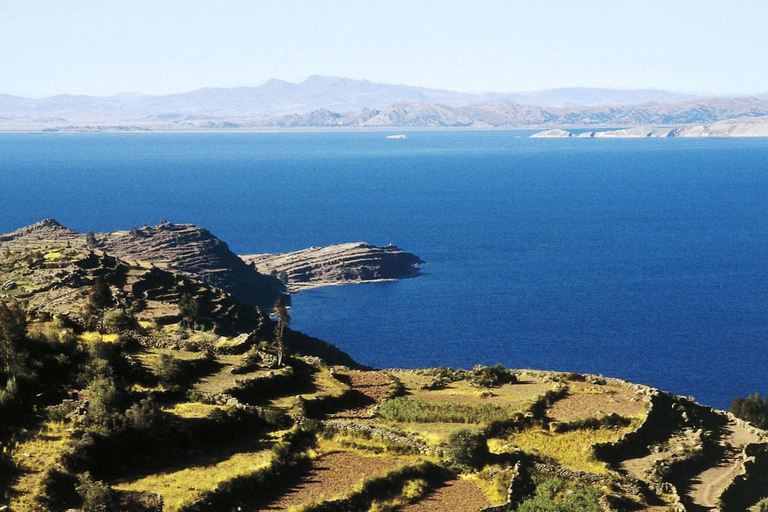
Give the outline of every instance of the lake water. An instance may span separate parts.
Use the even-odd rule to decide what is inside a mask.
[[[239,253],[283,251],[350,241],[397,245],[427,260],[420,277],[398,282],[328,288],[303,292],[293,297],[293,327],[336,344],[359,361],[379,367],[457,366],[501,363],[508,366],[597,373],[646,383],[726,409],[732,397],[768,390],[768,140],[643,139],[639,140],[538,140],[525,137],[531,132],[493,131],[413,131],[406,140],[387,140],[385,132],[326,132],[226,134],[0,134],[0,233],[50,217],[80,232],[123,229],[166,220],[204,225]]]

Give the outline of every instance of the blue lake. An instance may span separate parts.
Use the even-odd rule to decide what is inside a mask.
[[[50,217],[78,231],[123,229],[166,220],[204,225],[239,253],[284,251],[350,241],[397,245],[427,260],[421,276],[405,281],[310,290],[293,296],[293,327],[338,345],[359,361],[379,367],[471,366],[477,363],[597,373],[650,384],[726,409],[732,397],[768,390],[768,140],[717,139],[563,140],[527,139],[528,131],[412,131],[406,140],[386,140],[387,132],[320,132],[228,134],[0,134],[0,233]]]

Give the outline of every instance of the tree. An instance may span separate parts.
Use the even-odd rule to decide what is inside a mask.
[[[198,323],[200,305],[198,300],[189,293],[182,293],[179,300],[179,308],[182,319],[182,326],[185,327],[196,328]]]
[[[102,331],[103,329],[104,314],[106,309],[112,305],[114,301],[111,290],[108,284],[101,279],[97,279],[92,286],[88,297],[87,308],[88,314],[99,316],[99,330]]]
[[[91,249],[95,249],[98,244],[98,243],[93,232],[94,231],[88,231],[86,234],[86,243],[88,248]]]
[[[453,432],[449,437],[445,450],[446,457],[460,464],[476,468],[482,467],[489,454],[489,450],[487,444],[486,439],[481,433],[475,432],[467,428],[463,428]]]
[[[15,301],[8,303],[0,300],[0,364],[2,364],[0,370],[10,374],[14,374],[18,371],[19,347],[26,336],[27,322],[26,314]]]
[[[273,313],[277,318],[277,323],[275,329],[275,337],[277,344],[278,354],[277,365],[282,367],[282,361],[284,353],[284,329],[289,325],[291,320],[286,307],[282,299],[283,298],[278,298],[274,305]]]

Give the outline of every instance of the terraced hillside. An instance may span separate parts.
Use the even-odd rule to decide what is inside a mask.
[[[282,345],[272,321],[223,290],[171,270],[87,249],[80,236],[50,222],[2,240],[0,251],[0,381],[0,505],[11,511],[53,510],[200,511],[474,510],[561,511],[649,510],[747,510],[768,496],[768,434],[724,413],[649,387],[599,376],[494,367],[372,370],[361,368],[335,347],[288,330]],[[279,367],[277,354],[284,344],[285,354]]]

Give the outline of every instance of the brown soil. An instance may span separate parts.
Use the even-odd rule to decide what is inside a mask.
[[[314,461],[312,468],[302,481],[286,491],[280,499],[272,503],[266,510],[286,510],[291,507],[300,505],[309,501],[323,498],[330,499],[349,492],[354,485],[362,479],[381,475],[400,466],[404,465],[404,461],[394,459],[366,456],[348,452],[326,454]]]
[[[446,482],[445,485],[437,489],[418,502],[401,508],[401,512],[451,511],[455,512],[472,511],[476,511],[480,508],[489,506],[490,503],[484,493],[472,482],[468,480],[457,479]]]
[[[546,413],[549,418],[556,421],[567,422],[589,418],[599,418],[607,414],[613,413],[623,416],[636,416],[642,414],[646,407],[641,397],[631,390],[618,386],[571,385],[572,390],[569,395],[553,404]]]
[[[371,417],[375,406],[383,402],[391,384],[391,378],[384,373],[371,371],[349,371],[349,372],[337,374],[341,380],[348,384],[354,391],[358,393],[358,399],[354,399],[354,404],[351,408],[329,415],[329,417],[338,419],[347,418],[367,418]]]
[[[485,403],[500,406],[521,406],[553,388],[551,383],[531,381],[525,381],[514,384],[509,384],[488,390],[495,395],[485,398],[478,397],[479,390],[474,389],[465,382],[454,382],[439,390],[432,390],[414,389],[408,394],[410,398],[434,402],[450,402],[460,404],[474,405]]]

